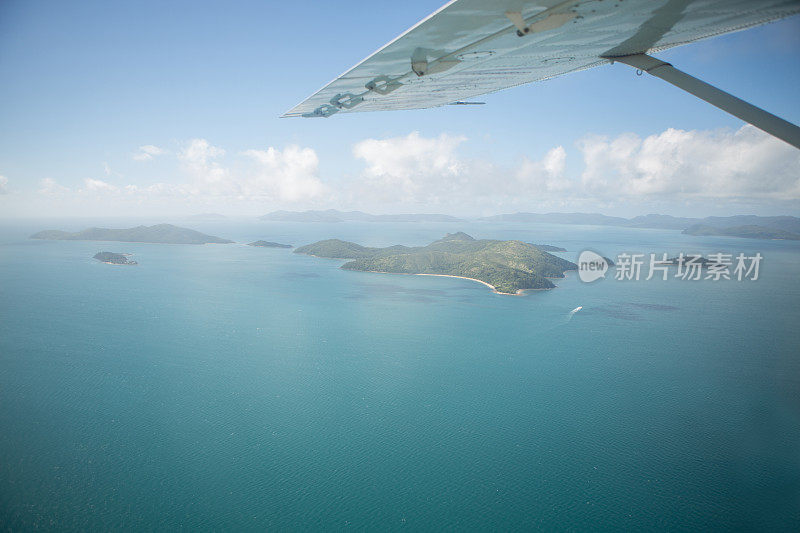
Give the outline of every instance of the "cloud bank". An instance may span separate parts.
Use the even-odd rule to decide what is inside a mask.
[[[132,158],[137,161],[147,161],[151,160],[155,157],[167,153],[164,149],[154,145],[144,145],[139,147],[137,151],[133,154]]]
[[[505,167],[492,161],[470,158],[460,148],[467,138],[442,135],[435,138],[422,138],[416,132],[403,137],[365,140],[355,146],[352,153],[366,165],[354,186],[359,195],[378,202],[389,199],[417,204],[440,205],[451,203],[469,206],[481,203],[497,206],[518,206],[529,202],[544,205],[617,205],[623,202],[731,200],[770,200],[791,201],[800,199],[800,151],[747,124],[736,131],[687,131],[672,129],[643,138],[635,134],[625,134],[612,138],[593,135],[578,140],[574,154],[582,160],[583,170],[571,174],[567,169],[567,150],[562,146],[551,147],[539,158],[524,157],[515,165]]]
[[[796,200],[800,198],[800,151],[748,125],[735,132],[717,131],[687,131],[672,129],[642,139],[632,134],[622,135],[613,139],[594,136],[586,137],[577,144],[586,165],[580,179],[585,193],[591,195],[617,194],[627,197],[667,196],[671,197],[734,198],[752,197]]]
[[[161,164],[172,164],[169,180],[135,182],[111,171],[106,163],[103,179],[88,176],[70,190],[52,178],[41,179],[37,195],[54,198],[103,201],[106,206],[177,206],[188,212],[202,206],[220,206],[257,213],[270,209],[351,208],[389,212],[420,210],[459,213],[546,209],[607,210],[633,205],[707,205],[712,202],[734,205],[795,206],[800,197],[800,151],[748,125],[737,130],[689,131],[670,129],[645,137],[630,133],[613,137],[588,135],[569,147],[559,146],[543,147],[537,155],[523,155],[508,165],[472,156],[467,136],[446,134],[428,137],[416,132],[391,138],[361,140],[351,147],[355,173],[323,176],[319,155],[312,147],[293,145],[229,151],[201,138],[189,139],[170,151],[149,144],[138,148],[139,161],[161,156]],[[7,192],[7,179],[0,176],[0,193]]]

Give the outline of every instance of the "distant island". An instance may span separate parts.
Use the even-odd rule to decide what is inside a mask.
[[[134,260],[127,259],[129,254],[116,253],[110,252],[99,252],[93,256],[93,258],[104,263],[120,265],[135,265],[138,263]]]
[[[780,229],[776,229],[758,225],[748,225],[728,227],[716,227],[705,224],[696,224],[682,231],[683,234],[699,236],[713,235],[761,239],[800,240],[800,234],[794,233]]]
[[[374,215],[358,211],[345,212],[330,209],[328,210],[312,210],[300,212],[290,211],[275,211],[259,217],[260,220],[271,221],[310,222],[326,223],[352,221],[361,222],[457,222],[462,220],[453,216],[438,214],[405,214],[383,215]]]
[[[444,276],[464,278],[480,282],[501,294],[519,294],[526,289],[549,289],[556,286],[547,278],[563,278],[565,271],[578,269],[574,263],[540,250],[534,246],[520,241],[478,240],[462,232],[450,234],[424,247],[408,247],[400,245],[383,248],[364,247],[355,243],[334,239],[321,241],[297,248],[294,252],[319,257],[353,260],[342,265],[342,269],[372,272]]]
[[[739,215],[723,217],[713,216],[703,218],[685,217],[675,217],[670,215],[650,214],[628,218],[604,215],[599,213],[541,213],[517,212],[484,217],[473,219],[482,222],[507,222],[528,224],[539,223],[577,225],[590,225],[650,229],[680,230],[689,235],[719,235],[763,239],[775,239],[800,240],[800,218],[791,216],[771,216]],[[375,215],[357,211],[329,210],[289,211],[275,211],[260,217],[263,221],[276,221],[329,223],[346,222],[461,222],[466,219],[440,214],[411,214]],[[545,245],[535,245],[546,251],[562,251],[545,249]],[[693,227],[702,225],[704,229],[700,230]]]
[[[125,229],[90,228],[74,233],[56,230],[47,230],[31,235],[31,239],[60,240],[111,241],[174,244],[201,244],[212,243],[227,244],[233,241],[201,233],[197,231],[168,224],[160,224],[152,226],[141,226]]]
[[[527,243],[541,251],[548,252],[566,252],[567,250],[561,247],[551,245],[541,244]]]
[[[631,221],[625,218],[608,216],[597,213],[547,213],[543,214],[524,212],[519,212],[515,213],[502,214],[478,218],[479,221],[494,222],[540,223],[585,225],[604,225],[623,226],[628,225]]]
[[[595,213],[547,213],[543,214],[520,212],[484,217],[478,220],[493,222],[540,223],[612,226],[635,228],[682,230],[686,235],[717,235],[763,239],[775,239],[800,240],[800,218],[789,216],[771,216],[739,215],[727,217],[711,217],[699,218],[677,217],[666,215],[651,214],[632,218],[613,217]]]
[[[292,248],[292,245],[284,244],[261,240],[259,240],[248,244],[248,246],[260,247],[279,248]]]

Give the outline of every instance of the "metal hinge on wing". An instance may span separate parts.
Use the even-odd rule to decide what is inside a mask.
[[[429,63],[427,56],[428,50],[421,48],[416,48],[413,53],[411,59],[411,66],[412,70],[418,77],[443,72],[462,62],[460,60],[450,55],[444,56]]]
[[[377,77],[365,85],[367,91],[361,94],[354,94],[350,92],[344,93],[339,93],[332,97],[329,104],[324,104],[318,107],[312,112],[303,114],[303,118],[326,118],[342,110],[349,110],[362,103],[365,95],[371,92],[381,95],[387,95],[402,86],[403,84],[385,75]]]
[[[386,95],[401,87],[403,84],[395,79],[393,79],[386,75],[381,75],[368,82],[365,86],[366,90],[382,95]]]
[[[301,116],[305,118],[326,118],[336,113],[342,109],[350,109],[363,102],[363,96],[359,95],[354,95],[348,92],[349,93],[340,93],[330,99],[330,104],[324,104],[318,107],[312,113],[305,113]]]
[[[340,109],[350,109],[363,102],[363,96],[359,95],[355,95],[349,92],[347,93],[340,93],[333,97],[330,101],[331,105],[335,106]]]
[[[329,104],[323,104],[310,113],[306,113],[302,114],[302,117],[307,118],[326,118],[338,112],[339,108],[333,105]]]
[[[522,37],[530,33],[536,33],[555,29],[560,27],[576,17],[577,13],[572,12],[564,13],[553,13],[542,19],[528,25],[520,12],[506,12],[505,15],[514,25],[517,29],[517,35]]]

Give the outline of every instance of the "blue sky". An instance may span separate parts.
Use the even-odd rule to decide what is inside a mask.
[[[10,214],[35,216],[55,209],[65,215],[94,207],[115,213],[208,210],[257,214],[273,208],[353,207],[376,211],[496,212],[522,210],[588,210],[631,215],[652,210],[677,214],[725,214],[745,212],[798,214],[800,163],[794,151],[768,143],[753,133],[734,138],[743,123],[655,78],[639,77],[626,65],[607,66],[486,96],[487,105],[402,112],[350,114],[323,120],[279,119],[280,114],[440,6],[441,1],[345,2],[321,6],[316,2],[46,2],[5,0],[0,5],[0,172],[4,178],[0,209]],[[800,16],[664,52],[658,56],[682,69],[793,122],[800,122],[797,88],[800,84]],[[643,188],[622,202],[594,187],[578,196],[555,184],[541,185],[550,178],[572,184],[590,179],[621,188],[632,185],[617,173],[625,156],[651,163],[640,144],[650,137],[655,144],[705,143],[706,149],[686,156],[702,159],[721,150],[753,150],[760,163],[730,180],[757,180],[760,173],[782,174],[768,194],[754,196],[744,184],[715,193],[706,189],[686,193],[678,181],[669,189]],[[474,183],[448,200],[448,187],[485,175],[497,182],[507,175],[528,176],[549,191],[541,196],[532,184],[515,196],[513,179],[504,194],[481,201],[482,188]],[[431,153],[445,153],[444,169],[435,176],[420,170]],[[621,153],[616,161],[586,159],[591,150]],[[402,160],[381,162],[381,150],[405,150]],[[140,146],[157,146],[162,153],[150,158],[136,157]],[[671,128],[694,134],[685,136],[665,135]]]

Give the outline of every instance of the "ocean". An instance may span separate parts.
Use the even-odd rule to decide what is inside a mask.
[[[89,226],[129,227],[141,221],[6,221],[0,224],[0,529],[5,530],[426,530],[637,530],[798,531],[800,517],[800,243],[683,235],[676,231],[587,226],[474,222],[428,224],[338,223],[286,223],[245,220],[175,223],[242,243],[261,239],[298,245],[335,237],[373,246],[427,244],[449,232],[464,231],[478,238],[516,239],[567,248],[561,256],[573,261],[587,248],[613,259],[620,253],[761,253],[759,280],[617,280],[612,277],[584,284],[573,271],[552,290],[507,297],[469,280],[343,271],[338,261],[237,244],[200,246],[29,240],[26,236],[41,229],[77,230]],[[91,259],[99,251],[132,253],[137,266],[110,266]]]

